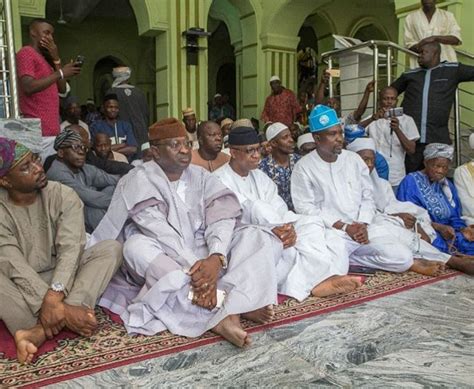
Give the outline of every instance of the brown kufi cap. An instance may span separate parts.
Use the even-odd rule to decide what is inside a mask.
[[[188,137],[184,126],[182,122],[175,118],[167,118],[157,122],[153,124],[149,127],[148,136],[150,141],[160,140],[181,137]]]

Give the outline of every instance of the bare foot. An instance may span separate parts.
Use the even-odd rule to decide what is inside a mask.
[[[444,269],[445,271],[445,265],[443,262],[426,260],[424,259],[414,259],[414,262],[412,266],[409,270],[425,275],[434,277],[435,276],[439,276]]]
[[[93,333],[97,326],[97,322],[94,311],[93,309],[65,304],[65,319],[66,327],[72,331],[77,333],[85,337],[90,337]]]
[[[361,287],[362,283],[360,277],[344,275],[345,276],[333,276],[325,280],[312,289],[311,294],[315,297],[325,297],[336,294],[347,293],[351,292],[360,287]]]
[[[452,268],[459,271],[463,272],[469,275],[474,275],[474,258],[473,256],[461,255],[455,255],[450,258],[446,264],[447,265]]]
[[[269,305],[258,309],[241,315],[244,318],[260,324],[264,324],[268,323],[272,320],[274,316],[274,312],[273,305]]]
[[[251,340],[248,334],[242,329],[238,315],[230,315],[225,318],[216,326],[211,330],[215,333],[221,336],[230,342],[238,347],[243,347],[247,346],[251,344]]]
[[[24,330],[17,330],[14,336],[17,352],[17,357],[19,362],[28,364],[31,363],[40,346],[45,342],[46,336],[43,327],[39,324],[38,324],[30,329]]]

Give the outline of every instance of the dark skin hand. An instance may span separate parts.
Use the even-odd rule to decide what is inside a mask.
[[[64,321],[65,317],[63,300],[65,295],[61,292],[56,292],[49,290],[44,297],[42,305],[40,310],[39,321],[43,328],[48,339],[51,339],[55,336],[61,331],[64,326]]]
[[[416,217],[408,213],[397,213],[392,215],[395,216],[400,217],[403,221],[407,229],[412,229],[414,226],[416,222]]]
[[[291,224],[284,224],[284,225],[273,228],[272,231],[281,241],[283,244],[284,249],[291,247],[296,243],[297,237],[296,232],[293,225]]]
[[[365,224],[359,223],[353,223],[349,225],[348,225],[346,229],[346,233],[355,241],[360,244],[367,244],[369,243],[367,227]]]
[[[206,258],[198,261],[190,268],[189,274],[191,277],[191,284],[194,295],[193,304],[200,306],[207,309],[211,310],[217,305],[217,281],[222,265],[218,255],[213,254]]]
[[[444,239],[449,241],[454,239],[455,237],[455,232],[454,228],[450,226],[437,223],[432,223],[434,229],[439,232]]]

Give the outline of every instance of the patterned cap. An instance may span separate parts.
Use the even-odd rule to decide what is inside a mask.
[[[0,137],[0,177],[5,176],[9,170],[13,168],[19,163],[31,152],[26,146],[11,139]]]
[[[336,125],[340,125],[340,121],[338,120],[337,115],[335,110],[327,106],[323,105],[317,105],[311,112],[310,117],[309,115],[310,132],[320,132],[328,129]]]
[[[56,138],[54,142],[54,148],[57,152],[60,148],[65,148],[70,146],[76,141],[78,141],[82,143],[82,139],[79,133],[76,132],[70,129],[65,129],[64,131],[59,134]]]

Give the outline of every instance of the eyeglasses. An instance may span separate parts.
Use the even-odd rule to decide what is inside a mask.
[[[257,154],[255,153],[261,154],[263,150],[263,147],[259,146],[260,147],[251,147],[243,149],[233,147],[230,148],[245,153],[248,155],[252,155]]]
[[[185,141],[180,141],[175,140],[168,142],[156,143],[152,143],[152,145],[156,146],[161,145],[166,146],[170,148],[175,152],[179,151],[184,147],[188,149],[192,149],[193,145],[193,142],[189,140]]]
[[[66,148],[70,148],[75,152],[80,152],[78,151],[86,152],[87,148],[85,145],[81,144],[74,144],[69,146],[63,147]]]
[[[21,175],[27,175],[31,174],[34,170],[34,169],[39,167],[42,168],[42,160],[40,156],[41,155],[34,153],[36,154],[32,154],[32,156],[31,160],[27,163],[22,165],[19,169],[20,176]]]

